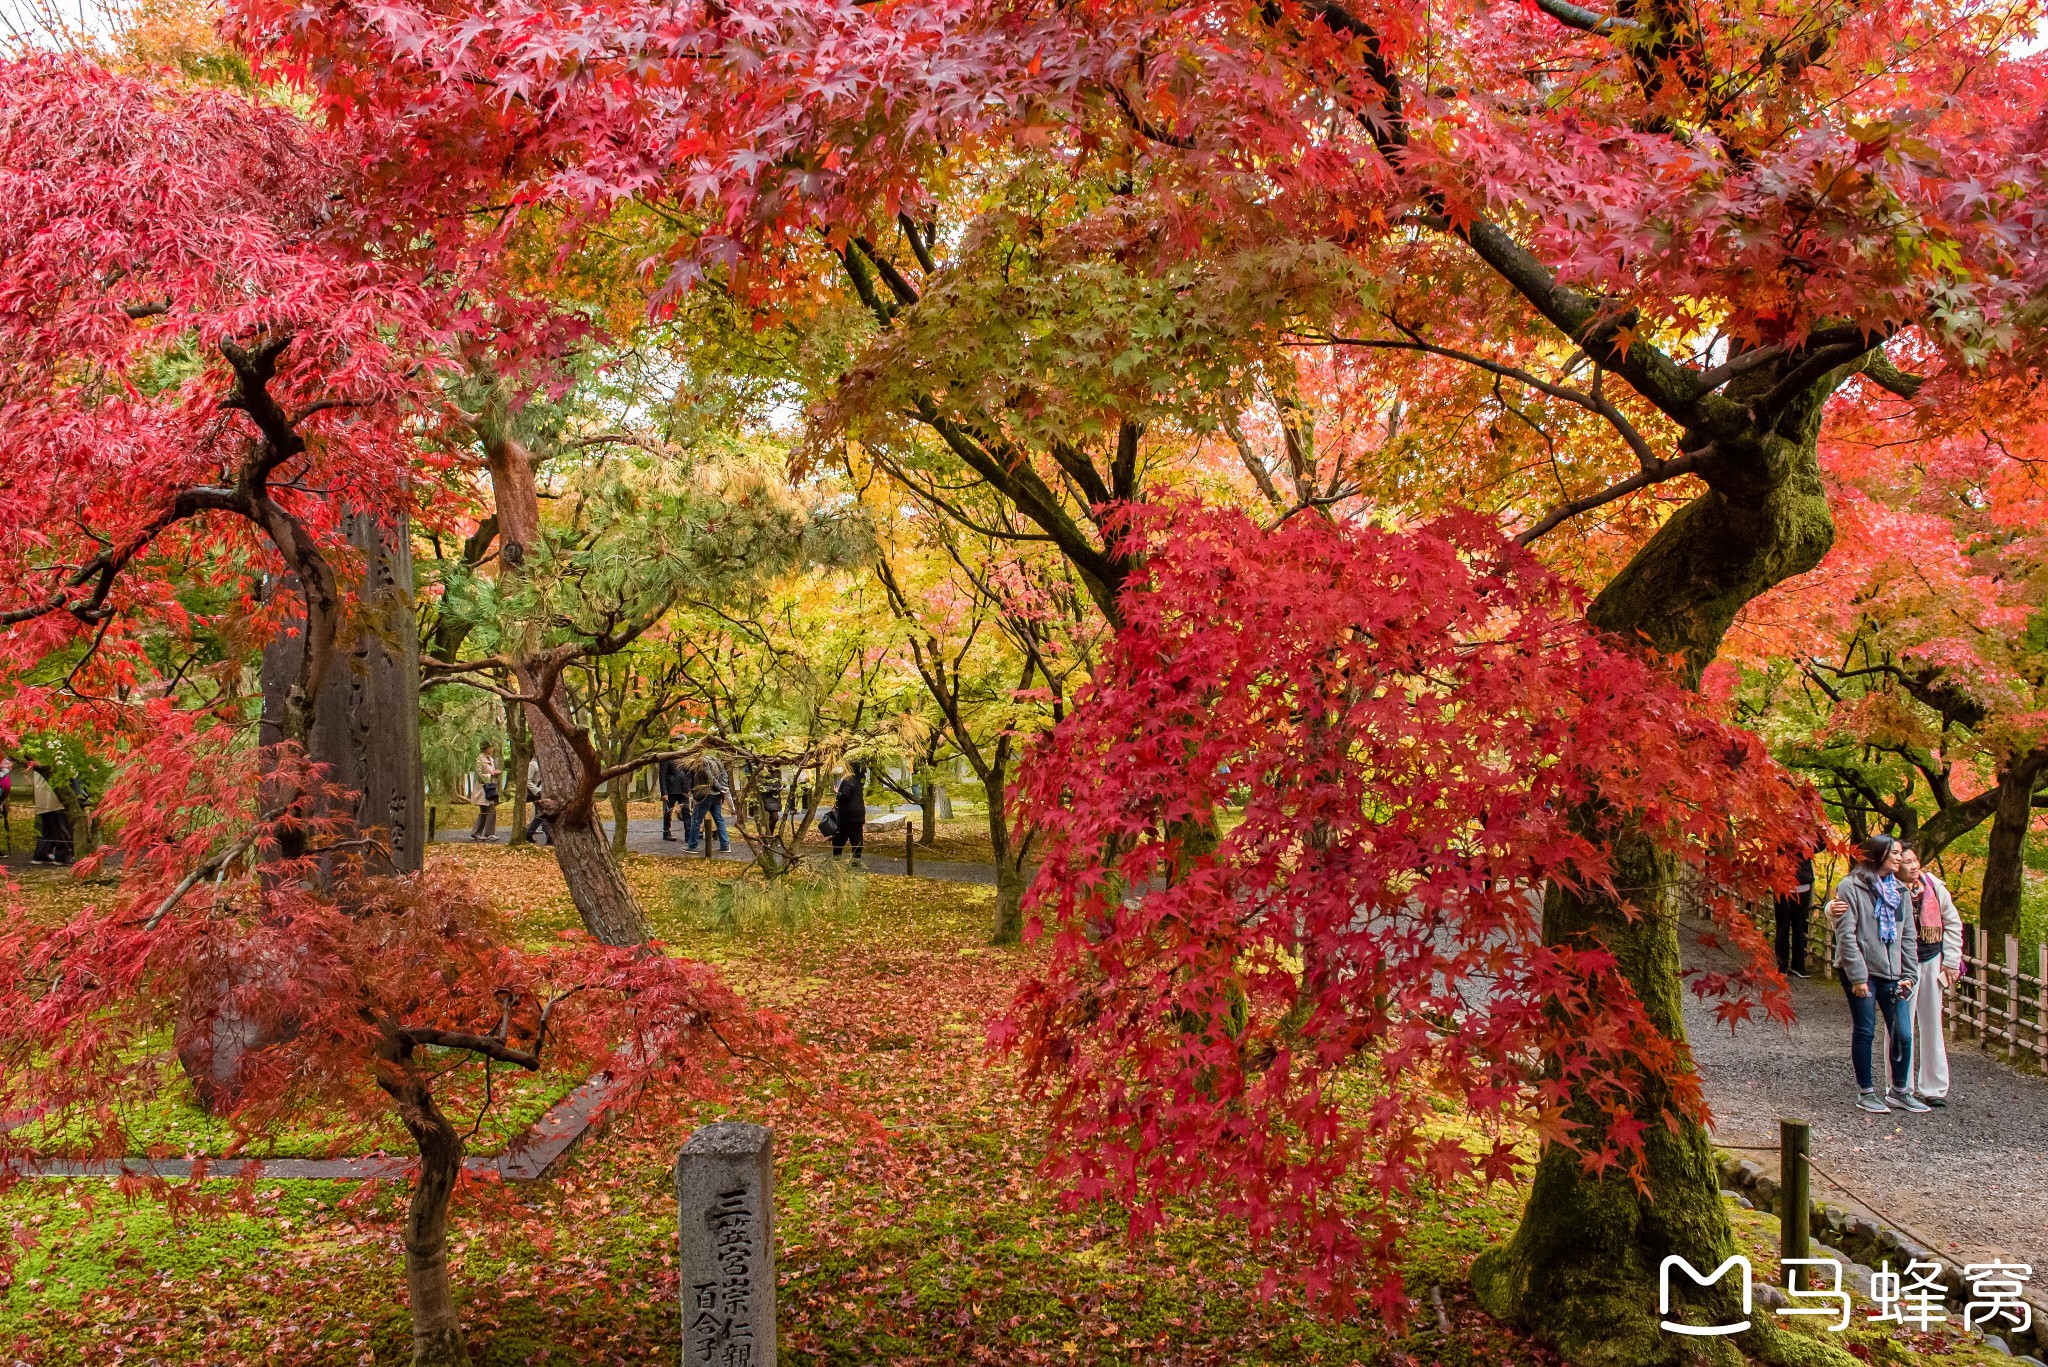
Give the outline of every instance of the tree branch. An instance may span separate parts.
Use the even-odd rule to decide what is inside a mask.
[[[1555,508],[1532,527],[1515,537],[1518,545],[1527,546],[1571,518],[1637,491],[1694,470],[1712,448],[1708,447],[1649,465],[1635,475],[1594,494],[1570,501]]]
[[[282,816],[293,805],[288,802],[265,814],[232,844],[195,867],[172,891],[145,921],[142,928],[146,932],[154,931],[163,920],[197,884],[219,872],[252,847],[263,831]]]
[[[1536,0],[1537,8],[1565,26],[1593,34],[1606,35],[1614,32],[1635,30],[1641,27],[1632,19],[1605,15],[1564,0]]]
[[[1122,111],[1133,129],[1146,139],[1188,151],[1197,145],[1194,138],[1159,127],[1137,108],[1119,82],[1109,82],[1106,87],[1112,99]]]

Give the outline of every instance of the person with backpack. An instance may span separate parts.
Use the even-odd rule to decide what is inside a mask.
[[[1837,885],[1827,907],[1835,934],[1834,966],[1848,999],[1852,1020],[1851,1052],[1859,1092],[1857,1106],[1867,1112],[1884,1114],[1895,1108],[1923,1114],[1932,1108],[1914,1096],[1909,1085],[1912,1056],[1912,1006],[1919,966],[1914,941],[1912,898],[1898,877],[1903,848],[1893,836],[1880,833],[1867,837],[1858,848],[1856,865]],[[1880,1013],[1887,1033],[1890,1089],[1882,1095],[1874,1083],[1872,1055]]]
[[[834,828],[830,835],[833,857],[837,859],[848,844],[852,846],[852,863],[857,866],[862,865],[864,853],[864,831],[865,817],[864,784],[857,766],[847,763],[835,789],[833,810]]]
[[[0,846],[0,855],[11,855],[12,846],[11,823],[11,798],[13,762],[11,757],[0,756],[0,831],[4,831],[4,846]]]
[[[687,850],[696,851],[699,834],[708,843],[715,823],[719,852],[727,852],[731,849],[723,808],[728,778],[722,762],[713,754],[704,753],[693,767],[694,779],[690,817],[685,832]]]
[[[1943,1031],[1943,1000],[1961,973],[1962,920],[1950,893],[1939,878],[1922,868],[1917,851],[1908,843],[1902,847],[1900,876],[1910,895],[1917,965],[1916,987],[1912,997],[1913,1060],[1910,1092],[1931,1107],[1946,1107],[1950,1081]]]
[[[496,808],[499,799],[502,770],[494,754],[492,741],[484,741],[475,768],[475,777],[478,789],[478,813],[471,837],[472,841],[495,841]]]

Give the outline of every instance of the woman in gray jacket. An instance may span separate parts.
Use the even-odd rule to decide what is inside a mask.
[[[1903,847],[1890,835],[1873,834],[1859,846],[1856,866],[1837,886],[1827,907],[1834,929],[1834,966],[1847,994],[1852,1017],[1852,1056],[1859,1090],[1858,1107],[1872,1113],[1888,1113],[1893,1107],[1922,1114],[1931,1109],[1912,1094],[1908,1081],[1912,1058],[1912,1005],[1919,968],[1914,942],[1912,899],[1896,876]],[[1872,1053],[1879,1012],[1885,1020],[1891,1085],[1888,1096],[1880,1095],[1873,1080]]]

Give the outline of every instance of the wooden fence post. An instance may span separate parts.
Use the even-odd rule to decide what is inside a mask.
[[[1965,927],[1970,933],[1970,951],[1966,967],[1971,979],[1971,990],[1967,1007],[1969,1015],[1969,1029],[1972,1036],[1981,1043],[1984,1041],[1985,1009],[1989,989],[1988,954],[1989,936],[1976,927]]]
[[[1810,1257],[1810,1184],[1808,1164],[1809,1123],[1802,1120],[1781,1119],[1781,1165],[1780,1188],[1781,1256],[1786,1259],[1802,1259]]]
[[[2037,946],[2037,991],[2035,1033],[2035,1050],[2044,1068],[2048,1068],[2048,941]]]
[[[2019,1046],[2019,1014],[2021,995],[2019,940],[2009,934],[2005,939],[2008,1057],[2010,1061],[2017,1061]]]

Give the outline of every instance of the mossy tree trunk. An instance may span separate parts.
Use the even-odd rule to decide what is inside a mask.
[[[1738,1343],[1669,1333],[1659,1325],[1659,1272],[1665,1257],[1678,1254],[1706,1274],[1735,1250],[1707,1134],[1698,1122],[1681,1118],[1674,1131],[1669,1085],[1651,1085],[1638,1097],[1634,1115],[1645,1123],[1647,1186],[1640,1191],[1626,1174],[1591,1175],[1568,1147],[1543,1146],[1523,1219],[1511,1241],[1484,1254],[1473,1266],[1474,1289],[1492,1314],[1524,1324],[1554,1341],[1575,1363],[1614,1367],[1740,1359],[1739,1350],[1771,1362],[1847,1361],[1831,1349],[1776,1334],[1762,1315]],[[1823,403],[1852,369],[1848,365],[1815,379],[1766,431],[1743,427],[1744,393],[1713,407],[1717,430],[1687,432],[1685,449],[1709,451],[1697,468],[1710,488],[1678,511],[1598,596],[1588,616],[1595,625],[1679,662],[1685,680],[1695,687],[1740,609],[1771,587],[1816,566],[1832,543],[1833,527],[1815,454]],[[1614,899],[1549,891],[1542,929],[1547,944],[1596,942],[1610,950],[1658,1029],[1684,1046],[1675,891],[1681,863],[1632,835],[1612,849],[1618,886],[1637,911],[1632,917]],[[1672,1318],[1702,1324],[1739,1321],[1737,1290],[1730,1280],[1702,1289],[1681,1274],[1674,1279]],[[1743,388],[1759,398],[1781,377],[1765,366]],[[1595,1122],[1591,1105],[1580,1103],[1572,1118]]]
[[[2000,953],[2004,937],[2018,934],[2025,865],[2025,842],[2034,814],[2034,791],[2048,772],[2048,746],[2013,757],[2001,768],[1991,830],[1989,835],[1979,911],[1979,927],[1988,938],[1992,953]]]

